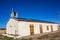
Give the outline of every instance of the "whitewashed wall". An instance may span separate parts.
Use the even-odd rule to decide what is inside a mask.
[[[59,25],[57,24],[45,23],[32,22],[27,22],[21,21],[17,21],[11,18],[8,22],[6,26],[6,33],[9,34],[15,34],[15,30],[17,30],[17,34],[21,36],[25,36],[30,35],[30,24],[33,24],[34,26],[34,34],[40,34],[40,26],[42,23],[43,33],[47,32],[51,32],[51,26],[52,24],[53,28],[54,31],[58,30],[57,26]],[[49,26],[49,30],[46,29],[46,26]],[[11,28],[11,26],[12,26],[12,27]]]
[[[30,26],[29,28],[30,24],[33,24],[34,26],[34,34],[40,34],[40,26],[38,25],[42,24],[43,32],[43,33],[47,32],[51,32],[51,26],[52,24],[53,28],[54,31],[58,30],[57,26],[59,25],[57,24],[46,23],[42,23],[32,22],[28,22],[20,21],[18,24],[18,28],[19,26],[18,30],[18,34],[21,36],[25,36],[30,35]],[[49,26],[49,30],[46,29],[46,26]]]
[[[6,33],[9,34],[15,34],[15,30],[19,29],[18,28],[18,24],[16,23],[19,23],[15,20],[11,18],[6,25]]]

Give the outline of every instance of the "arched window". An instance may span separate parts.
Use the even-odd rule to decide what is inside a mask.
[[[34,25],[32,24],[30,24],[30,35],[33,35],[34,33]]]

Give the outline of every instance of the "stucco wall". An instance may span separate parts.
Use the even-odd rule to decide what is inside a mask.
[[[15,20],[11,18],[6,25],[6,33],[9,34],[15,34],[15,28],[17,30],[18,29],[18,25],[16,24],[19,23]]]
[[[27,22],[21,21],[17,21],[13,19],[10,19],[6,25],[6,33],[9,34],[15,34],[15,30],[17,30],[17,32],[16,33],[21,36],[25,36],[30,35],[30,24],[33,24],[34,26],[34,34],[40,34],[40,23],[42,25],[43,33],[47,32],[51,32],[51,24],[53,27],[53,31],[54,31],[58,30],[57,26],[59,25],[57,24],[45,23],[32,22]],[[49,30],[46,29],[46,26],[49,26]]]
[[[40,34],[40,26],[38,25],[42,24],[43,32],[43,33],[47,32],[51,32],[51,24],[53,27],[53,31],[54,31],[58,30],[57,26],[59,25],[57,24],[46,23],[42,23],[32,22],[26,22],[20,21],[18,24],[18,28],[19,26],[18,30],[18,34],[22,36],[30,35],[30,26],[29,28],[30,24],[33,24],[34,26],[34,34]],[[49,30],[46,29],[46,26],[49,26]]]

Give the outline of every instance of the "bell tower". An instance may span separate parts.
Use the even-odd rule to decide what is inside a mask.
[[[12,10],[10,17],[14,18],[18,18],[18,13],[13,10],[13,7]]]

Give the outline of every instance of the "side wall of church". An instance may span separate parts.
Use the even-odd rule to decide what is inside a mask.
[[[47,23],[43,23],[33,22],[29,22],[19,21],[18,26],[18,34],[21,36],[26,36],[30,35],[30,24],[33,24],[34,26],[34,34],[40,34],[40,25],[42,25],[42,29],[43,33],[47,32],[51,32],[51,24],[53,27],[53,31],[54,31],[58,30],[57,26],[59,25],[57,24]],[[49,29],[47,30],[46,26],[48,26]]]

